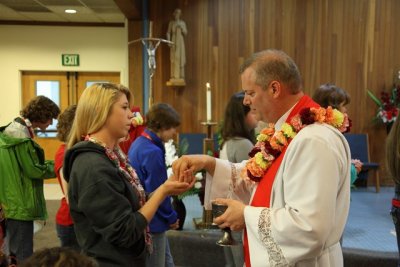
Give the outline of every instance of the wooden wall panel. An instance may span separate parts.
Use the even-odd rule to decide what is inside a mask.
[[[132,92],[133,96],[133,106],[139,106],[143,111],[143,83],[142,74],[143,76],[142,67],[142,45],[140,42],[128,44],[129,70],[129,87]],[[128,43],[142,37],[142,22],[136,21],[128,21]]]
[[[383,178],[388,182],[384,164],[384,149],[383,144],[386,137],[385,127],[372,124],[372,119],[376,111],[376,106],[366,94],[367,88],[379,95],[381,90],[389,90],[393,83],[394,74],[400,69],[399,28],[400,1],[396,0],[211,0],[180,0],[168,1],[150,0],[150,17],[154,22],[153,36],[165,38],[165,34],[174,9],[178,7],[182,9],[182,17],[188,28],[186,39],[186,88],[172,88],[164,85],[169,78],[169,47],[162,44],[157,52],[157,71],[154,77],[155,102],[166,102],[172,104],[182,115],[181,132],[206,132],[200,124],[206,118],[205,95],[205,84],[209,81],[212,87],[213,119],[218,121],[222,119],[225,104],[231,95],[241,88],[238,70],[243,60],[254,52],[268,48],[282,49],[294,58],[302,73],[305,93],[312,94],[321,83],[333,82],[348,91],[352,98],[352,102],[348,108],[350,117],[354,120],[352,132],[367,132],[370,136],[372,160],[380,162],[383,170]],[[130,61],[131,73],[138,74],[141,68],[137,61]],[[135,31],[134,27],[130,27],[129,31]],[[142,49],[138,46],[132,50]],[[136,81],[135,86],[141,85]]]

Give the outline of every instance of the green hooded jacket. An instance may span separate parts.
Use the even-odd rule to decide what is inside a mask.
[[[54,162],[45,160],[43,149],[35,142],[29,138],[16,138],[3,134],[4,126],[0,130],[0,204],[2,205],[6,218],[29,221],[38,220],[45,220],[47,217],[46,207],[43,190],[43,179],[55,177],[54,168]]]

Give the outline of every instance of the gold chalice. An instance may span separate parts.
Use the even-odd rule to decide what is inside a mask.
[[[231,230],[229,227],[221,229],[223,231],[223,235],[216,243],[217,245],[222,246],[233,246],[238,245],[237,241],[234,240],[232,234],[231,235]],[[222,215],[226,210],[228,206],[223,204],[219,204],[214,202],[212,204],[212,209],[213,217],[214,219]]]

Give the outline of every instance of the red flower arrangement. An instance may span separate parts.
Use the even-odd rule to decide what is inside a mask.
[[[377,105],[378,109],[375,119],[381,121],[385,124],[389,124],[393,123],[396,119],[399,113],[400,101],[400,85],[392,89],[390,93],[386,92],[381,92],[380,99],[375,96],[372,92],[368,90],[368,94]]]

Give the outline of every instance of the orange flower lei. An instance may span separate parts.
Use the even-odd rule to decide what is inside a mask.
[[[259,182],[274,161],[289,144],[299,131],[308,125],[316,123],[326,123],[338,129],[339,131],[344,132],[348,131],[350,127],[350,122],[347,115],[329,106],[328,108],[304,108],[290,120],[290,123],[284,123],[279,131],[275,131],[274,124],[270,123],[267,127],[263,129],[257,137],[257,143],[249,154],[250,158],[246,165],[247,175],[252,181]]]

